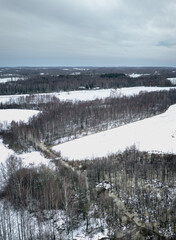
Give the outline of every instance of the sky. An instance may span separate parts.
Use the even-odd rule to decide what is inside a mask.
[[[0,0],[0,66],[172,66],[176,66],[176,0]]]

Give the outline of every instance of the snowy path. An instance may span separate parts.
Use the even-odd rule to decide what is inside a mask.
[[[76,160],[91,159],[95,157],[102,157],[112,153],[115,153],[119,151],[123,151],[127,148],[135,144],[139,150],[159,152],[168,153],[172,153],[176,154],[176,104],[170,107],[165,113],[146,119],[129,124],[113,129],[102,132],[88,136],[58,145],[57,145],[52,148],[54,151],[61,152],[61,157],[71,160]]]

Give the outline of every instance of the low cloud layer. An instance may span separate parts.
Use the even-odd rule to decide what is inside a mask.
[[[35,65],[41,66],[44,65],[50,66],[68,65],[117,66],[140,66],[144,65],[167,66],[176,66],[176,23],[175,19],[176,5],[176,0],[132,0],[58,0],[34,0],[1,0],[0,17],[0,27],[1,31],[0,36],[0,66]]]

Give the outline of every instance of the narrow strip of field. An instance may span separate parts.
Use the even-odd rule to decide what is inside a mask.
[[[17,77],[2,77],[4,78],[0,78],[0,83],[4,83],[14,81],[22,80],[25,78]]]
[[[90,90],[84,90],[65,92],[61,92],[45,93],[33,94],[31,95],[35,97],[50,96],[50,97],[54,96],[61,100],[62,101],[88,101],[96,99],[103,99],[109,97],[115,97],[132,96],[137,95],[141,92],[145,92],[164,91],[168,91],[172,89],[176,89],[176,87],[147,87],[142,86],[138,87],[123,88],[113,89],[102,89],[96,90],[98,89]],[[31,96],[28,94],[22,94],[20,95],[1,95],[0,98],[0,103],[6,103],[10,101],[11,103],[16,102],[17,102],[20,97],[24,97]]]

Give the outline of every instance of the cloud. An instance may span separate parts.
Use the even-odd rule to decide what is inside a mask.
[[[145,64],[150,65],[166,65],[170,64],[175,65],[176,61],[175,47],[176,29],[175,15],[176,5],[174,0],[167,1],[167,0],[102,0],[49,0],[51,1],[43,0],[1,0],[0,19],[0,39],[1,43],[0,48],[1,53],[0,60],[0,65],[23,65],[23,62],[28,65],[32,65],[33,62],[38,65],[42,64],[49,65],[68,65],[66,64],[77,65],[106,65],[141,65]],[[170,48],[166,52],[166,46]],[[174,39],[171,41],[166,39]],[[168,62],[169,56],[171,60]],[[172,49],[172,54],[169,50]]]

